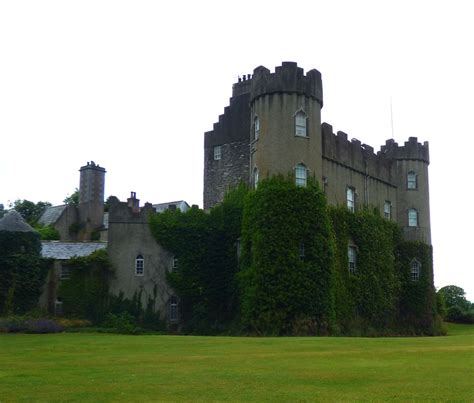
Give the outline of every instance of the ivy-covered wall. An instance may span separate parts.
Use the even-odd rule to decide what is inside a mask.
[[[315,183],[311,183],[306,187],[296,187],[292,181],[277,177],[261,182],[257,191],[249,193],[245,204],[242,235],[242,257],[240,277],[242,304],[242,325],[250,331],[265,334],[293,334],[297,328],[305,327],[304,332],[315,333],[326,333],[334,320],[333,285],[333,258],[334,244],[325,199]]]
[[[36,307],[47,272],[49,262],[41,257],[41,244],[39,234],[35,232],[20,232],[0,231],[0,314],[20,313],[24,313]]]
[[[200,333],[231,332],[274,335],[291,334],[349,334],[370,335],[393,334],[437,334],[440,330],[437,318],[432,269],[431,247],[423,243],[403,241],[400,228],[393,223],[381,217],[379,212],[368,209],[352,213],[343,207],[328,207],[325,196],[316,183],[309,181],[307,187],[296,187],[293,178],[274,177],[260,182],[257,190],[250,191],[243,187],[229,193],[223,203],[207,213],[195,208],[187,212],[171,211],[154,215],[151,219],[151,230],[157,242],[174,253],[179,258],[179,270],[169,274],[169,282],[179,296],[181,316],[185,331]],[[419,279],[413,280],[410,269],[413,259],[419,261],[421,269]],[[357,253],[353,268],[349,271],[348,250],[350,244]]]

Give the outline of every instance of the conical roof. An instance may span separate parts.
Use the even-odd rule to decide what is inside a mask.
[[[16,210],[10,210],[0,221],[0,231],[19,232],[36,232],[23,218]]]

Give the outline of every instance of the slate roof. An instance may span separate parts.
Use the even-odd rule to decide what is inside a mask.
[[[10,210],[0,221],[0,231],[19,232],[36,232],[23,218],[16,210]]]
[[[43,213],[39,220],[39,224],[46,225],[44,226],[55,224],[61,216],[68,206],[66,205],[61,205],[57,206],[51,206],[46,209]]]
[[[190,207],[186,201],[182,200],[178,201],[169,202],[165,203],[155,204],[152,205],[158,213],[162,212],[168,209],[170,205],[174,205],[178,209],[182,211],[183,212],[187,211]]]
[[[51,258],[61,260],[67,260],[75,256],[80,257],[87,256],[98,250],[107,248],[107,242],[72,242],[50,241],[42,241],[42,256],[45,258]]]

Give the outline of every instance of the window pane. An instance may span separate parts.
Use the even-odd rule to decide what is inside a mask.
[[[410,189],[416,189],[417,187],[417,177],[415,172],[409,172],[407,176],[407,188]]]
[[[350,211],[354,212],[355,210],[355,192],[354,188],[348,187],[347,190],[346,195],[347,193],[347,206]]]
[[[259,135],[259,118],[257,117],[255,117],[254,122],[254,139],[258,139]]]
[[[302,164],[298,164],[295,168],[295,182],[297,186],[300,186],[305,187],[307,183],[307,171],[306,166]]]
[[[417,211],[414,209],[409,209],[408,212],[408,226],[411,227],[416,227],[418,226]]]
[[[214,146],[214,160],[220,160],[221,158],[221,146]]]
[[[295,117],[295,135],[300,136],[307,136],[307,129],[306,125],[307,123],[307,119],[306,115],[302,112],[298,112]]]

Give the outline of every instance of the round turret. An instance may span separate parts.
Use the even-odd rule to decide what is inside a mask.
[[[321,139],[321,109],[323,104],[321,74],[316,70],[312,70],[306,73],[293,62],[284,62],[281,66],[276,68],[274,74],[262,66],[255,69],[251,82],[250,105],[251,110],[250,157],[250,181],[255,185],[260,179],[277,174],[294,174],[299,185],[305,183],[308,175],[314,176],[320,181],[322,176]]]

